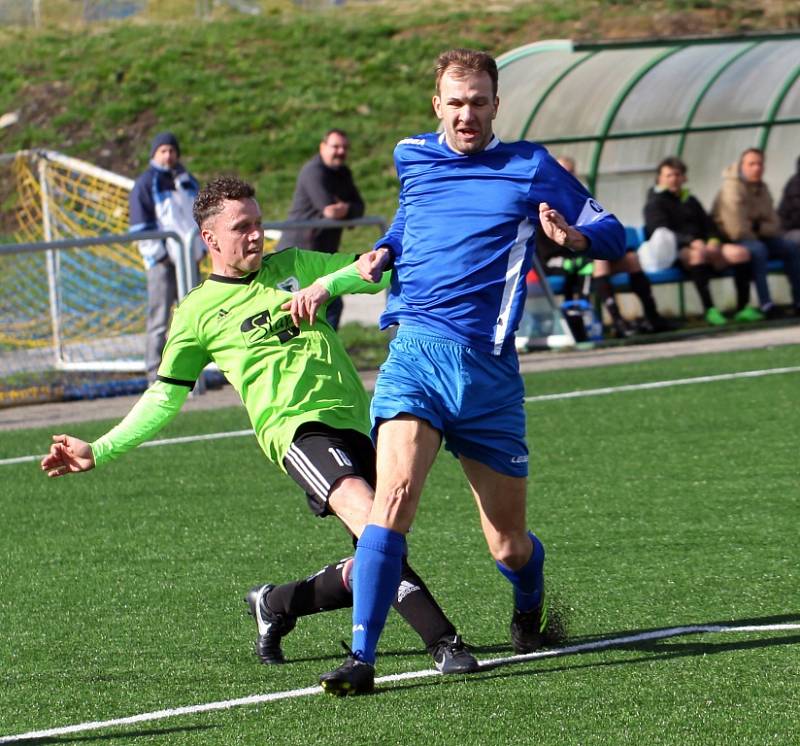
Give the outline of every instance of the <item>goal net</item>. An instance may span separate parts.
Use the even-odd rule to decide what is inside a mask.
[[[27,250],[21,253],[0,254],[0,407],[33,401],[100,396],[143,387],[146,276],[135,242],[126,242],[55,251]],[[4,220],[0,227],[0,244],[21,244],[122,234],[128,231],[128,197],[133,181],[79,160],[50,151],[23,151],[0,161]]]

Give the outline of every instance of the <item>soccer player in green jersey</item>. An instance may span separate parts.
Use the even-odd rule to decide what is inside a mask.
[[[264,453],[305,490],[311,510],[318,516],[337,515],[354,537],[360,536],[371,508],[375,479],[375,452],[371,441],[368,398],[357,372],[333,329],[321,317],[313,325],[302,319],[290,294],[317,282],[331,297],[363,286],[374,292],[376,287],[361,280],[351,271],[354,256],[290,249],[263,257],[262,217],[252,186],[234,177],[213,179],[197,196],[193,212],[212,261],[212,275],[183,299],[175,312],[156,380],[119,424],[90,444],[72,436],[58,433],[40,466],[52,478],[102,466],[156,434],[176,415],[205,366],[213,361],[239,393]],[[346,558],[305,579],[277,586],[263,584],[251,589],[246,598],[259,629],[255,652],[263,663],[284,662],[280,639],[294,628],[298,616],[353,605],[349,580],[352,558]],[[420,578],[404,560],[403,576],[395,598],[395,607],[420,636],[442,673],[464,673],[479,667]]]

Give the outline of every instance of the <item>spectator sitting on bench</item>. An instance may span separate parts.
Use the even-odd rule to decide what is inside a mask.
[[[678,249],[677,261],[695,285],[704,309],[706,322],[713,325],[724,325],[728,320],[713,303],[710,291],[710,281],[713,270],[719,272],[732,265],[737,295],[735,321],[760,321],[765,317],[758,310],[748,305],[752,275],[749,251],[743,246],[731,243],[722,243],[717,236],[717,228],[699,201],[685,186],[687,167],[679,157],[667,157],[658,165],[655,185],[648,192],[644,209],[645,235],[649,239],[658,228],[667,229],[674,234]]]
[[[797,172],[786,182],[778,209],[778,213],[782,227],[785,232],[784,237],[800,246],[800,157],[797,162]]]
[[[635,332],[622,316],[616,300],[611,282],[611,274],[627,272],[631,291],[635,293],[641,302],[645,318],[638,324],[638,331],[646,333],[656,333],[675,329],[675,324],[664,318],[658,313],[652,293],[651,285],[638,260],[635,251],[629,250],[623,257],[612,262],[605,260],[594,260],[592,273],[593,277],[592,284],[599,299],[609,314],[615,335],[619,338],[626,338]],[[571,174],[575,176],[575,161],[571,156],[562,155],[557,158],[558,163]],[[548,252],[545,247],[539,247],[543,265],[552,264],[552,252]],[[582,267],[575,267],[578,272]]]
[[[782,316],[781,310],[773,303],[767,280],[768,264],[769,259],[781,259],[791,287],[795,315],[800,316],[800,247],[781,235],[781,226],[769,189],[763,180],[764,162],[764,152],[757,148],[749,148],[742,153],[738,162],[731,165],[723,173],[723,183],[714,203],[712,214],[717,224],[727,239],[744,245],[750,251],[754,279],[762,312],[770,319]]]

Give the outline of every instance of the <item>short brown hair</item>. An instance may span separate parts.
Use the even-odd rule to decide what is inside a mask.
[[[483,72],[488,74],[492,83],[493,95],[497,96],[498,84],[498,72],[496,63],[493,57],[487,53],[469,49],[457,48],[441,53],[436,61],[435,80],[437,93],[439,92],[441,80],[445,72],[450,72],[455,78],[462,78],[468,75]]]
[[[326,143],[330,137],[330,136],[335,134],[345,139],[349,139],[345,131],[339,128],[332,128],[327,130],[322,138],[321,142]]]
[[[745,156],[751,153],[755,154],[759,156],[765,161],[765,157],[763,149],[756,147],[749,147],[742,152],[739,158],[739,164],[740,166]]]
[[[209,218],[222,212],[225,200],[241,200],[255,197],[255,190],[253,186],[239,178],[234,176],[222,176],[214,179],[201,189],[193,205],[193,216],[200,229]]]
[[[660,175],[662,169],[667,168],[678,170],[681,174],[685,175],[687,172],[687,166],[678,156],[671,156],[664,158],[658,165],[656,175]]]

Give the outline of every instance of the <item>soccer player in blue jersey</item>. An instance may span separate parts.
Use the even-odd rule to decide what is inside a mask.
[[[525,432],[524,391],[513,339],[525,301],[525,281],[538,230],[562,247],[596,258],[615,259],[624,254],[624,230],[616,218],[607,211],[539,145],[528,142],[503,143],[493,134],[492,123],[498,109],[496,64],[488,54],[458,49],[443,53],[437,61],[434,109],[444,131],[407,138],[397,145],[394,156],[401,187],[397,214],[386,235],[356,265],[364,279],[377,280],[385,269],[394,267],[389,299],[380,326],[400,325],[379,377],[372,402],[373,436],[377,438],[377,487],[370,518],[360,538],[355,556],[352,651],[341,666],[319,678],[326,691],[335,695],[372,692],[377,643],[398,586],[408,530],[414,518],[422,488],[441,443],[458,458],[476,499],[488,547],[500,573],[512,583],[514,598],[511,637],[514,649],[524,654],[541,646],[546,623],[542,542],[526,528],[527,446]]]

